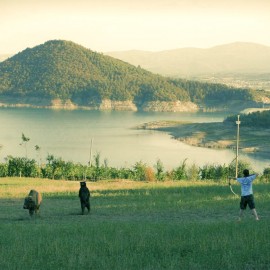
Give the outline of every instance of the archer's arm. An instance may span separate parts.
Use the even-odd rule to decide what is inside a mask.
[[[256,179],[257,175],[256,174],[252,174],[248,176],[251,177],[251,181],[254,181]]]

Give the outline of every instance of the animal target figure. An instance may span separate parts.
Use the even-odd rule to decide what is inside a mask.
[[[42,198],[41,193],[40,193],[35,190],[32,190],[28,193],[30,194],[26,197],[25,198],[23,207],[24,209],[28,209],[29,211],[30,216],[32,217],[34,213],[37,214],[39,213],[39,209],[42,201]]]
[[[82,215],[84,215],[85,208],[87,208],[89,214],[90,210],[90,192],[87,186],[86,187],[86,182],[80,182],[80,186],[79,195],[81,206]]]

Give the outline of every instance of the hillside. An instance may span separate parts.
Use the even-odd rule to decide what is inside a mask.
[[[12,56],[11,54],[0,54],[0,62],[1,62]]]
[[[225,110],[230,111],[240,111],[246,108],[253,108],[270,107],[270,92],[262,90],[255,90],[247,88],[241,88],[228,86],[224,84],[214,83],[208,83],[191,80],[177,79],[169,79],[175,86],[185,89],[188,93],[190,97],[191,101],[197,104],[202,108],[206,110],[223,111]]]
[[[156,52],[136,51],[108,52],[106,54],[134,65],[138,65],[152,72],[170,76],[183,76],[187,77],[214,74],[258,74],[269,73],[270,67],[270,47],[252,43],[243,43],[237,42],[232,44],[222,45],[206,49],[194,48],[184,48],[172,50]]]
[[[260,106],[262,93],[258,94],[248,89],[238,89],[218,84],[201,83],[192,81],[174,80],[157,75],[143,69],[105,55],[92,51],[70,41],[52,40],[33,48],[29,48],[0,63],[0,106],[28,106],[73,109],[77,108],[107,110],[135,110],[154,111],[196,111],[199,107],[208,109],[208,107],[221,110],[239,109],[241,110],[251,106]]]
[[[148,102],[158,101],[167,102],[175,101],[188,102],[189,96],[186,91],[172,84],[167,79],[121,61],[92,51],[74,43],[68,41],[54,40],[24,51],[19,53],[0,64],[0,90],[1,96],[14,101],[14,99],[23,100],[28,103],[34,104],[49,105],[52,100],[62,103],[63,101],[82,106],[94,108],[98,108],[103,101],[110,107],[112,101],[117,102],[130,101],[133,107],[142,107]]]

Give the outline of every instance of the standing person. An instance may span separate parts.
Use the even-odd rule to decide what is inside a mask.
[[[245,211],[247,204],[255,217],[256,220],[259,220],[255,207],[254,197],[253,194],[252,183],[255,179],[258,176],[254,174],[250,175],[248,169],[246,169],[243,171],[244,177],[240,178],[236,178],[236,179],[241,185],[241,197],[240,206],[239,221],[241,221],[243,215],[244,209]]]
[[[86,187],[86,182],[80,182],[80,186],[79,195],[81,205],[82,215],[84,215],[85,206],[88,210],[88,214],[90,211],[90,192],[87,186]]]

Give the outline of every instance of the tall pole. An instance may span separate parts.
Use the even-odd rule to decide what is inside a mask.
[[[90,150],[89,163],[90,168],[92,164],[92,148],[93,140],[91,137]]]
[[[240,115],[238,115],[238,120],[236,121],[237,127],[237,136],[236,151],[236,165],[235,176],[237,179],[238,175],[238,164],[239,148],[239,139],[240,127],[240,123],[241,123],[239,119],[240,119]]]
[[[90,149],[89,160],[88,164],[90,168],[92,164],[92,162],[91,164],[92,158],[92,146],[93,140],[91,137]],[[84,177],[84,181],[86,181],[87,175],[87,167],[85,170]]]

